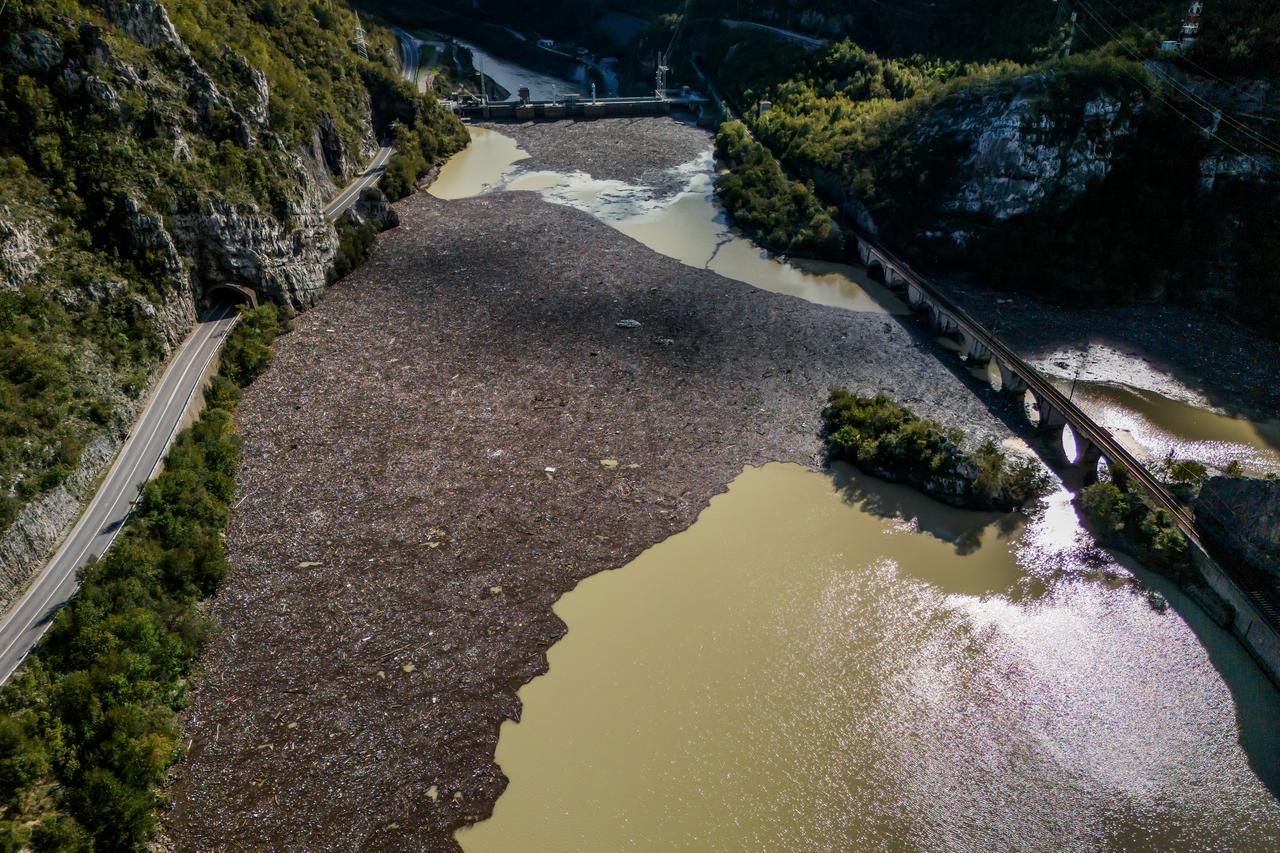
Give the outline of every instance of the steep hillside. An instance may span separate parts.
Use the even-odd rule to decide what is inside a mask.
[[[821,197],[917,260],[944,272],[971,271],[992,282],[1070,304],[1097,304],[1166,298],[1232,313],[1270,335],[1280,335],[1280,298],[1266,280],[1279,252],[1273,224],[1279,215],[1280,145],[1272,129],[1280,114],[1280,91],[1266,79],[1222,78],[1131,44],[1112,40],[1098,49],[1024,65],[1007,60],[984,64],[919,56],[887,60],[847,40],[818,52],[765,50],[767,36],[726,30],[703,43],[710,65],[746,115],[756,135],[794,176],[809,180]],[[761,189],[755,194],[764,204],[766,177],[738,167],[734,200],[745,177]],[[763,98],[772,106],[758,117],[745,107]]]
[[[385,139],[398,135],[404,152],[391,166],[402,185],[466,139],[457,121],[398,81],[398,51],[390,31],[370,29],[367,61],[354,48],[356,15],[342,3],[230,2],[226,0],[11,0],[0,5],[0,475],[0,604],[5,603],[78,509],[79,501],[115,450],[165,355],[182,340],[217,283],[239,284],[294,311],[312,304],[324,288],[339,244],[320,208]]]

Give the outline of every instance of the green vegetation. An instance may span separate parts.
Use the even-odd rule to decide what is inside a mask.
[[[177,304],[187,286],[162,227],[177,235],[173,222],[218,201],[273,216],[286,227],[302,206],[304,177],[293,153],[311,145],[318,126],[331,125],[350,162],[369,133],[393,135],[402,149],[389,166],[388,186],[401,195],[438,159],[466,143],[460,122],[400,80],[395,39],[387,29],[368,25],[369,60],[360,58],[351,45],[356,14],[342,2],[195,0],[163,3],[190,56],[160,37],[147,47],[112,23],[110,11],[133,7],[82,0],[11,0],[0,4],[0,230],[0,259],[0,532],[9,526],[24,505],[62,483],[78,467],[83,449],[109,430],[122,430],[130,399],[143,393],[166,350],[160,307]]]
[[[1153,507],[1148,500],[1131,489],[1123,479],[1112,482],[1099,482],[1085,488],[1079,499],[1084,519],[1099,541],[1130,553],[1152,567],[1175,578],[1188,577],[1193,568],[1187,539],[1167,510]]]
[[[1184,113],[1199,115],[1133,57],[1154,48],[1154,39],[1108,42],[1101,49],[1027,66],[1004,60],[985,64],[911,56],[887,60],[846,40],[802,56],[786,50],[766,51],[755,36],[725,33],[717,43],[723,83],[740,106],[768,98],[773,107],[758,117],[746,112],[754,137],[773,153],[787,174],[810,183],[820,198],[862,224],[873,220],[882,239],[927,267],[977,274],[986,282],[1073,306],[1160,299],[1233,312],[1271,336],[1280,335],[1280,291],[1272,286],[1280,245],[1273,223],[1280,212],[1274,181],[1218,178],[1211,193],[1203,190],[1202,162],[1215,148]],[[1044,181],[1043,196],[1028,213],[998,218],[965,210],[955,199],[962,198],[976,132],[964,122],[1016,99],[1026,104],[1026,124],[1038,127],[1026,144],[1063,147],[1063,158],[1094,131],[1086,124],[1081,105],[1106,99],[1132,132],[1119,138],[1107,175],[1080,188]],[[806,215],[760,192],[748,197],[739,186],[768,186],[754,160],[721,185],[739,190],[727,208],[750,225],[763,220],[774,233],[800,232]],[[1248,152],[1257,145],[1225,123],[1218,134],[1231,145]]]
[[[717,179],[717,191],[726,208],[738,223],[761,244],[772,251],[837,259],[843,255],[844,241],[841,229],[835,221],[836,211],[825,207],[818,200],[811,185],[789,180],[768,149],[753,140],[742,122],[732,121],[723,124],[716,136],[716,155],[734,166],[731,171]]]
[[[377,229],[373,223],[367,222],[361,225],[355,225],[349,217],[344,216],[336,224],[339,241],[339,247],[329,274],[330,282],[335,281],[345,276],[362,263],[376,241]]]
[[[229,520],[240,447],[232,416],[241,388],[270,364],[269,344],[280,327],[276,308],[267,306],[245,314],[226,342],[220,370],[207,391],[207,408],[194,426],[180,433],[166,458],[163,472],[145,487],[119,539],[104,557],[81,570],[82,586],[72,602],[58,613],[45,638],[0,694],[0,801],[5,805],[0,826],[0,850],[134,850],[142,848],[154,829],[157,789],[167,768],[181,756],[175,717],[184,704],[186,681],[209,632],[195,605],[217,588],[229,569],[220,533]]]
[[[411,124],[396,123],[392,129],[392,136],[397,150],[388,165],[381,183],[382,191],[393,201],[409,195],[422,177],[439,164],[444,157],[464,147],[469,140],[464,126],[450,115],[445,121],[443,109],[432,101],[430,112],[418,114]]]
[[[904,481],[945,502],[967,507],[1011,509],[1043,495],[1048,479],[1034,460],[1023,458],[1010,462],[995,443],[988,441],[973,452],[963,447],[963,434],[956,430],[946,431],[936,421],[920,418],[882,393],[867,398],[843,389],[832,390],[824,415],[829,459],[851,462],[864,471],[894,481]]]

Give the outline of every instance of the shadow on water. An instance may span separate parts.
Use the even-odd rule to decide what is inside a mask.
[[[1158,591],[1169,601],[1171,609],[1185,622],[1207,653],[1212,664],[1230,691],[1235,709],[1240,744],[1253,771],[1274,797],[1280,800],[1280,689],[1270,682],[1240,642],[1228,631],[1220,627],[1174,581],[1146,569],[1126,555],[1110,552],[1117,562],[1130,570],[1144,588]]]
[[[1021,528],[1021,518],[1016,514],[957,509],[925,496],[911,487],[871,478],[845,463],[833,463],[830,474],[845,501],[879,517],[909,522],[915,530],[951,544],[958,555],[967,556],[975,553],[983,546],[984,534],[992,528],[999,540],[1007,540]]]

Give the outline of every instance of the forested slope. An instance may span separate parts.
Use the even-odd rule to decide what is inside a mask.
[[[998,58],[976,63],[953,54],[883,57],[847,39],[812,53],[759,33],[724,30],[698,44],[723,85],[742,107],[767,99],[772,108],[758,116],[746,110],[751,129],[793,176],[810,181],[820,198],[937,272],[970,271],[990,282],[1074,305],[1169,299],[1234,314],[1267,334],[1280,335],[1280,298],[1272,284],[1280,246],[1273,224],[1280,219],[1279,91],[1273,79],[1275,35],[1259,35],[1275,4],[1221,3],[1194,50],[1173,54],[1159,52],[1165,32],[1132,22],[1180,19],[1173,4],[1132,4],[1132,18],[1118,4],[1092,28],[1078,27],[1073,55],[1061,56],[1064,45],[1052,36],[1033,62]],[[795,230],[798,224],[768,222],[760,211],[779,212],[768,169],[738,167],[726,202],[747,212],[745,222],[765,220],[764,232]]]
[[[390,31],[368,26],[368,60],[353,47],[357,17],[344,3],[210,0],[11,0],[0,5],[0,605],[75,513],[81,497],[113,452],[165,354],[186,335],[210,286],[229,281],[293,309],[308,306],[323,288],[338,245],[334,229],[319,212],[322,204],[384,140],[398,133],[412,150],[393,167],[414,172],[466,141],[460,126],[431,101],[420,99],[399,80],[398,51]]]

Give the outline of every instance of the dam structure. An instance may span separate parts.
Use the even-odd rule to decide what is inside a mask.
[[[550,100],[532,100],[525,98],[496,102],[480,99],[469,101],[456,100],[444,101],[444,105],[463,118],[490,120],[536,121],[555,121],[565,119],[593,119],[597,118],[666,115],[676,110],[685,110],[700,116],[702,109],[710,100],[685,87],[677,90],[658,90],[651,96],[600,98],[567,93]]]

